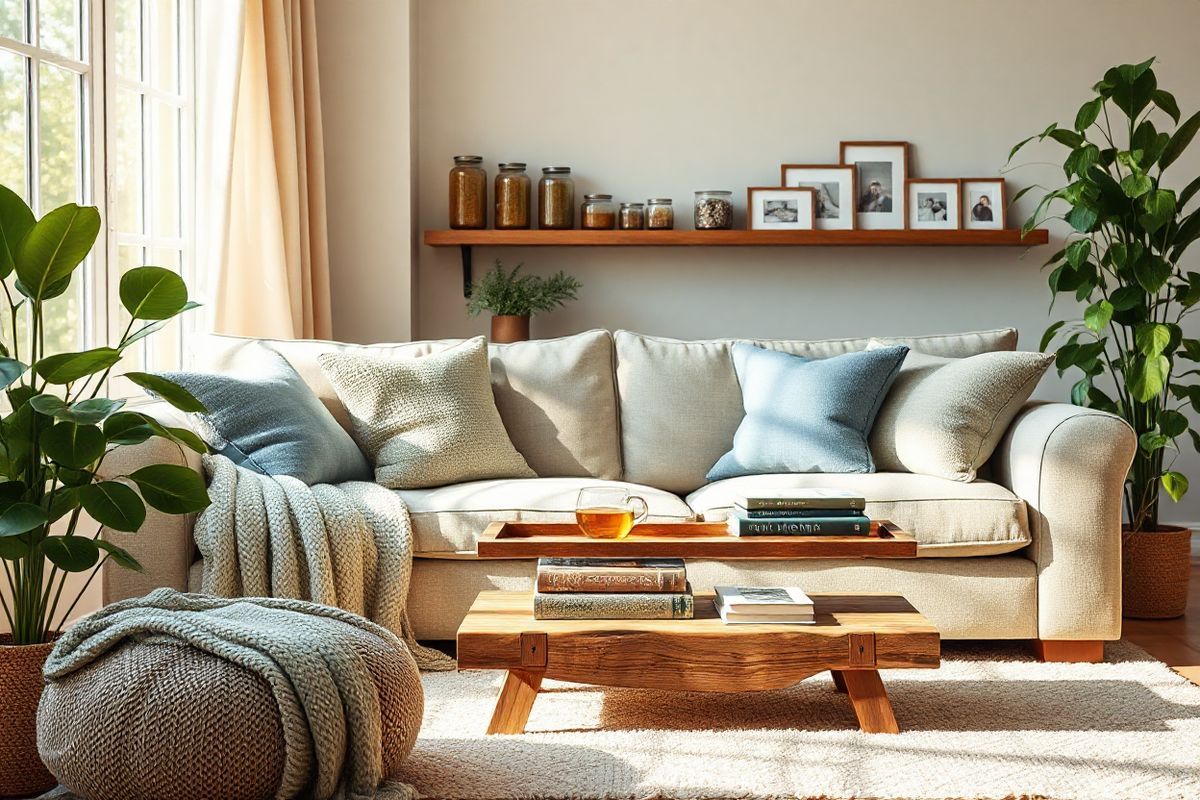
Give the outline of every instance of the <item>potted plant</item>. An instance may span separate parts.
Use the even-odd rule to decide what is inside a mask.
[[[1063,219],[1071,228],[1063,247],[1048,260],[1051,295],[1070,294],[1083,306],[1081,319],[1053,322],[1042,337],[1043,351],[1058,338],[1056,365],[1060,374],[1073,369],[1082,374],[1070,391],[1073,403],[1114,413],[1128,421],[1138,436],[1138,449],[1125,486],[1124,506],[1127,523],[1123,542],[1124,608],[1126,616],[1161,618],[1178,616],[1186,610],[1190,530],[1159,523],[1160,489],[1177,502],[1188,490],[1188,478],[1174,467],[1180,440],[1186,437],[1199,452],[1200,437],[1185,414],[1186,409],[1200,410],[1200,387],[1195,380],[1200,360],[1200,339],[1186,337],[1182,323],[1200,303],[1200,272],[1187,270],[1183,258],[1200,234],[1200,211],[1186,208],[1200,190],[1200,177],[1166,180],[1165,173],[1187,149],[1200,127],[1200,112],[1183,122],[1174,95],[1158,87],[1152,60],[1110,68],[1093,88],[1093,96],[1080,107],[1070,127],[1055,124],[1014,146],[1009,158],[1029,142],[1050,140],[1068,150],[1063,165],[1066,184],[1058,188],[1029,187],[1012,200],[1035,188],[1043,193],[1037,208],[1023,225],[1026,232],[1052,219]]]
[[[472,285],[467,308],[473,317],[488,310],[493,314],[491,324],[491,342],[508,343],[528,340],[531,314],[551,311],[568,301],[577,299],[577,292],[581,285],[575,278],[566,275],[561,271],[547,278],[519,274],[524,264],[520,264],[507,273],[498,259],[493,268]]]
[[[130,320],[117,345],[52,355],[45,347],[50,300],[66,292],[78,267],[92,249],[101,225],[97,208],[67,204],[37,219],[21,197],[0,185],[0,280],[9,309],[8,330],[0,334],[0,389],[4,389],[8,410],[0,420],[0,557],[4,570],[0,609],[11,632],[0,639],[0,740],[5,758],[0,764],[0,796],[36,794],[55,784],[36,754],[35,714],[43,683],[42,667],[56,637],[99,570],[110,563],[123,568],[141,569],[133,556],[99,537],[99,526],[136,533],[146,517],[146,504],[168,514],[194,513],[210,503],[203,480],[188,467],[165,464],[150,466],[106,481],[98,473],[110,449],[161,437],[204,453],[206,445],[188,430],[164,427],[147,415],[123,409],[125,401],[102,396],[107,380],[126,350],[196,304],[189,301],[183,279],[165,268],[141,267],[124,272],[118,294]],[[142,372],[125,372],[125,377],[187,412],[205,410],[189,392],[162,378]],[[69,575],[88,572],[81,589],[65,592]],[[98,527],[84,531],[85,514]]]

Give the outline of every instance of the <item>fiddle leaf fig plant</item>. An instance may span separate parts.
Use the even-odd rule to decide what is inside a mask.
[[[99,537],[100,527],[131,533],[143,526],[147,505],[170,515],[200,511],[210,502],[201,476],[185,466],[166,464],[146,466],[126,475],[101,477],[101,465],[114,448],[138,444],[155,436],[204,453],[206,445],[187,430],[164,426],[150,416],[124,408],[126,401],[101,396],[126,350],[197,304],[189,301],[185,282],[171,270],[150,266],[131,269],[122,276],[118,294],[130,321],[117,343],[80,352],[48,353],[47,329],[53,322],[51,300],[67,292],[77,269],[91,251],[101,227],[97,208],[67,204],[38,219],[18,194],[0,184],[0,280],[8,310],[8,330],[0,333],[0,389],[4,390],[6,411],[0,419],[0,556],[5,582],[0,604],[15,645],[41,644],[59,631],[100,569],[107,564],[138,570],[141,566],[126,550]],[[160,377],[135,371],[123,375],[185,411],[201,411],[204,407],[184,389]],[[71,573],[89,573],[81,589],[63,597]],[[85,514],[98,525],[94,533],[81,530]]]
[[[1138,434],[1138,449],[1125,486],[1125,513],[1134,532],[1158,529],[1160,488],[1177,502],[1188,491],[1188,477],[1173,468],[1180,440],[1186,436],[1200,452],[1200,437],[1184,411],[1200,409],[1200,368],[1200,339],[1186,337],[1182,322],[1200,306],[1200,272],[1185,267],[1185,254],[1200,235],[1200,210],[1187,208],[1200,190],[1200,177],[1167,180],[1164,173],[1182,157],[1200,128],[1200,111],[1183,121],[1174,95],[1158,86],[1152,58],[1138,64],[1126,64],[1108,69],[1068,126],[1053,125],[1015,145],[1008,160],[1032,141],[1051,141],[1066,149],[1062,187],[1030,186],[1013,198],[1013,202],[1032,189],[1041,191],[1041,200],[1022,228],[1025,233],[1051,220],[1063,220],[1071,228],[1063,247],[1048,260],[1051,309],[1058,294],[1071,295],[1082,307],[1081,318],[1053,322],[1042,336],[1042,351],[1057,340],[1056,365],[1060,376],[1071,369],[1081,375],[1070,391],[1073,403],[1122,415]]]

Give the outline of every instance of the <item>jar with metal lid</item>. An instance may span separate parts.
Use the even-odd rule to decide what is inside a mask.
[[[454,156],[454,165],[449,174],[449,226],[454,229],[484,229],[487,225],[486,171],[482,168],[482,156]]]
[[[674,216],[671,198],[651,198],[647,200],[645,210],[646,228],[652,230],[671,230],[674,226]]]
[[[616,224],[616,213],[611,194],[597,194],[586,194],[581,207],[581,217],[580,228],[585,229],[614,229]]]
[[[696,230],[711,229],[728,229],[732,227],[733,209],[732,192],[724,190],[707,190],[695,192],[694,222]]]
[[[574,225],[574,184],[569,167],[542,167],[543,175],[538,184],[539,218],[539,229],[572,229]]]
[[[530,216],[531,182],[525,171],[526,166],[524,162],[499,163],[499,172],[495,178],[494,199],[494,228],[499,229],[529,229],[531,224]]]
[[[641,203],[621,203],[619,208],[618,217],[618,227],[622,230],[643,230],[645,222],[645,206]]]

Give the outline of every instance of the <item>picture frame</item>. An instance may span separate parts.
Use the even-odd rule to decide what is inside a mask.
[[[1007,226],[1006,214],[1007,202],[1005,179],[998,177],[993,178],[960,178],[962,189],[962,229],[967,230],[1004,230]],[[975,207],[986,203],[986,208],[983,212]],[[989,215],[991,219],[984,218]]]
[[[962,188],[960,179],[912,178],[905,183],[905,193],[908,210],[907,227],[911,230],[959,230],[962,226]]]
[[[782,164],[780,168],[780,185],[787,187],[804,187],[814,189],[814,228],[822,230],[853,230],[856,226],[855,200],[857,196],[855,190],[855,169],[852,165]]]
[[[774,187],[747,187],[747,230],[771,230],[780,231],[813,230],[815,222],[815,190],[811,188],[778,186]]]
[[[909,173],[909,143],[902,141],[842,141],[839,145],[839,159],[841,164],[855,167],[855,188],[856,228],[868,230],[896,230],[905,228],[907,220],[906,194],[905,189]]]

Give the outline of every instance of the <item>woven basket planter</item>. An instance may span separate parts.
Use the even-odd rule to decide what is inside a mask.
[[[56,781],[40,760],[37,749],[36,726],[37,709],[44,685],[42,672],[44,664],[53,647],[53,642],[26,646],[12,646],[10,635],[0,635],[0,697],[0,797],[19,797],[36,795],[55,787]]]
[[[1181,616],[1186,611],[1190,570],[1190,551],[1191,529],[1174,526],[1161,526],[1160,530],[1147,532],[1131,532],[1127,527],[1123,529],[1122,550],[1123,587],[1123,615],[1131,618],[1162,619]]]

